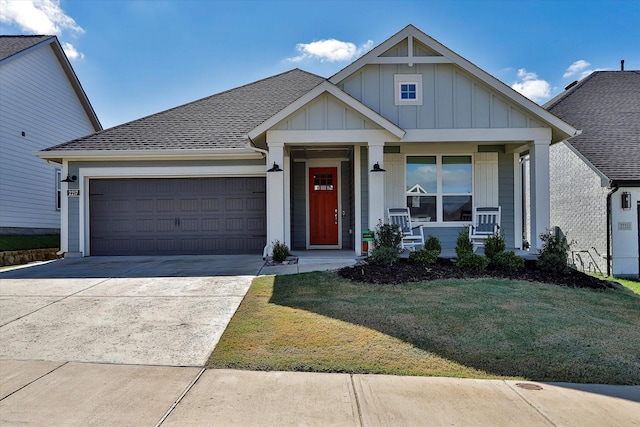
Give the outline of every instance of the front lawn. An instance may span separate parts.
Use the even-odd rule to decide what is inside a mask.
[[[374,285],[349,281],[327,271],[285,276],[265,276],[257,277],[209,359],[207,367],[264,370],[370,373],[481,378],[512,378],[545,381],[620,384],[640,384],[640,296],[621,290],[595,291],[505,279],[453,279],[395,285]]]

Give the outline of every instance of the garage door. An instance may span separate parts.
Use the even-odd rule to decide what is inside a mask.
[[[266,187],[265,178],[253,177],[233,178],[127,179],[96,179],[90,181],[90,255],[159,255],[192,254],[261,254],[266,242]]]

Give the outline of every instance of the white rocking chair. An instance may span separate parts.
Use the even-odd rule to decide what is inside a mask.
[[[388,208],[388,219],[391,224],[398,225],[402,234],[401,247],[403,249],[415,250],[419,246],[424,246],[424,235],[422,226],[412,226],[409,208]]]
[[[486,239],[494,234],[499,232],[501,217],[501,207],[482,207],[474,208],[473,217],[473,223],[469,228],[469,238],[473,244],[473,248],[474,252],[478,248],[484,245]]]

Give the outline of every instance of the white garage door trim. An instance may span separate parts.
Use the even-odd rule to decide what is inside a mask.
[[[80,249],[82,256],[91,256],[90,239],[90,216],[89,207],[90,179],[131,178],[200,178],[233,177],[266,177],[265,165],[245,165],[243,166],[227,166],[173,167],[114,167],[92,168],[80,168],[78,173],[80,194],[79,207],[80,213],[79,217]]]

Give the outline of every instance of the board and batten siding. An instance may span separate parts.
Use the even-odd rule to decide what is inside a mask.
[[[364,67],[338,84],[342,90],[403,129],[450,129],[477,128],[519,128],[542,127],[532,116],[526,114],[523,109],[508,101],[498,93],[460,69],[450,64],[414,64],[411,68],[407,65],[369,64]],[[394,74],[422,74],[422,105],[395,105]]]
[[[60,229],[60,212],[56,208],[56,176],[54,168],[32,154],[36,151],[86,135],[95,131],[68,78],[50,45],[46,44],[2,65],[0,71],[0,143],[1,147],[0,164],[0,227],[50,229]]]
[[[290,204],[292,208],[291,217],[292,228],[291,233],[292,249],[306,249],[306,229],[307,225],[306,216],[306,162],[292,162],[291,191],[291,202]]]
[[[498,202],[501,209],[501,231],[504,235],[506,246],[508,248],[515,248],[515,232],[521,233],[521,230],[515,230],[515,206],[514,201],[515,199],[514,158],[512,153],[498,153]]]
[[[277,130],[350,130],[373,129],[380,129],[380,126],[374,123],[333,96],[325,93],[319,96],[296,112],[279,122],[274,128]]]

